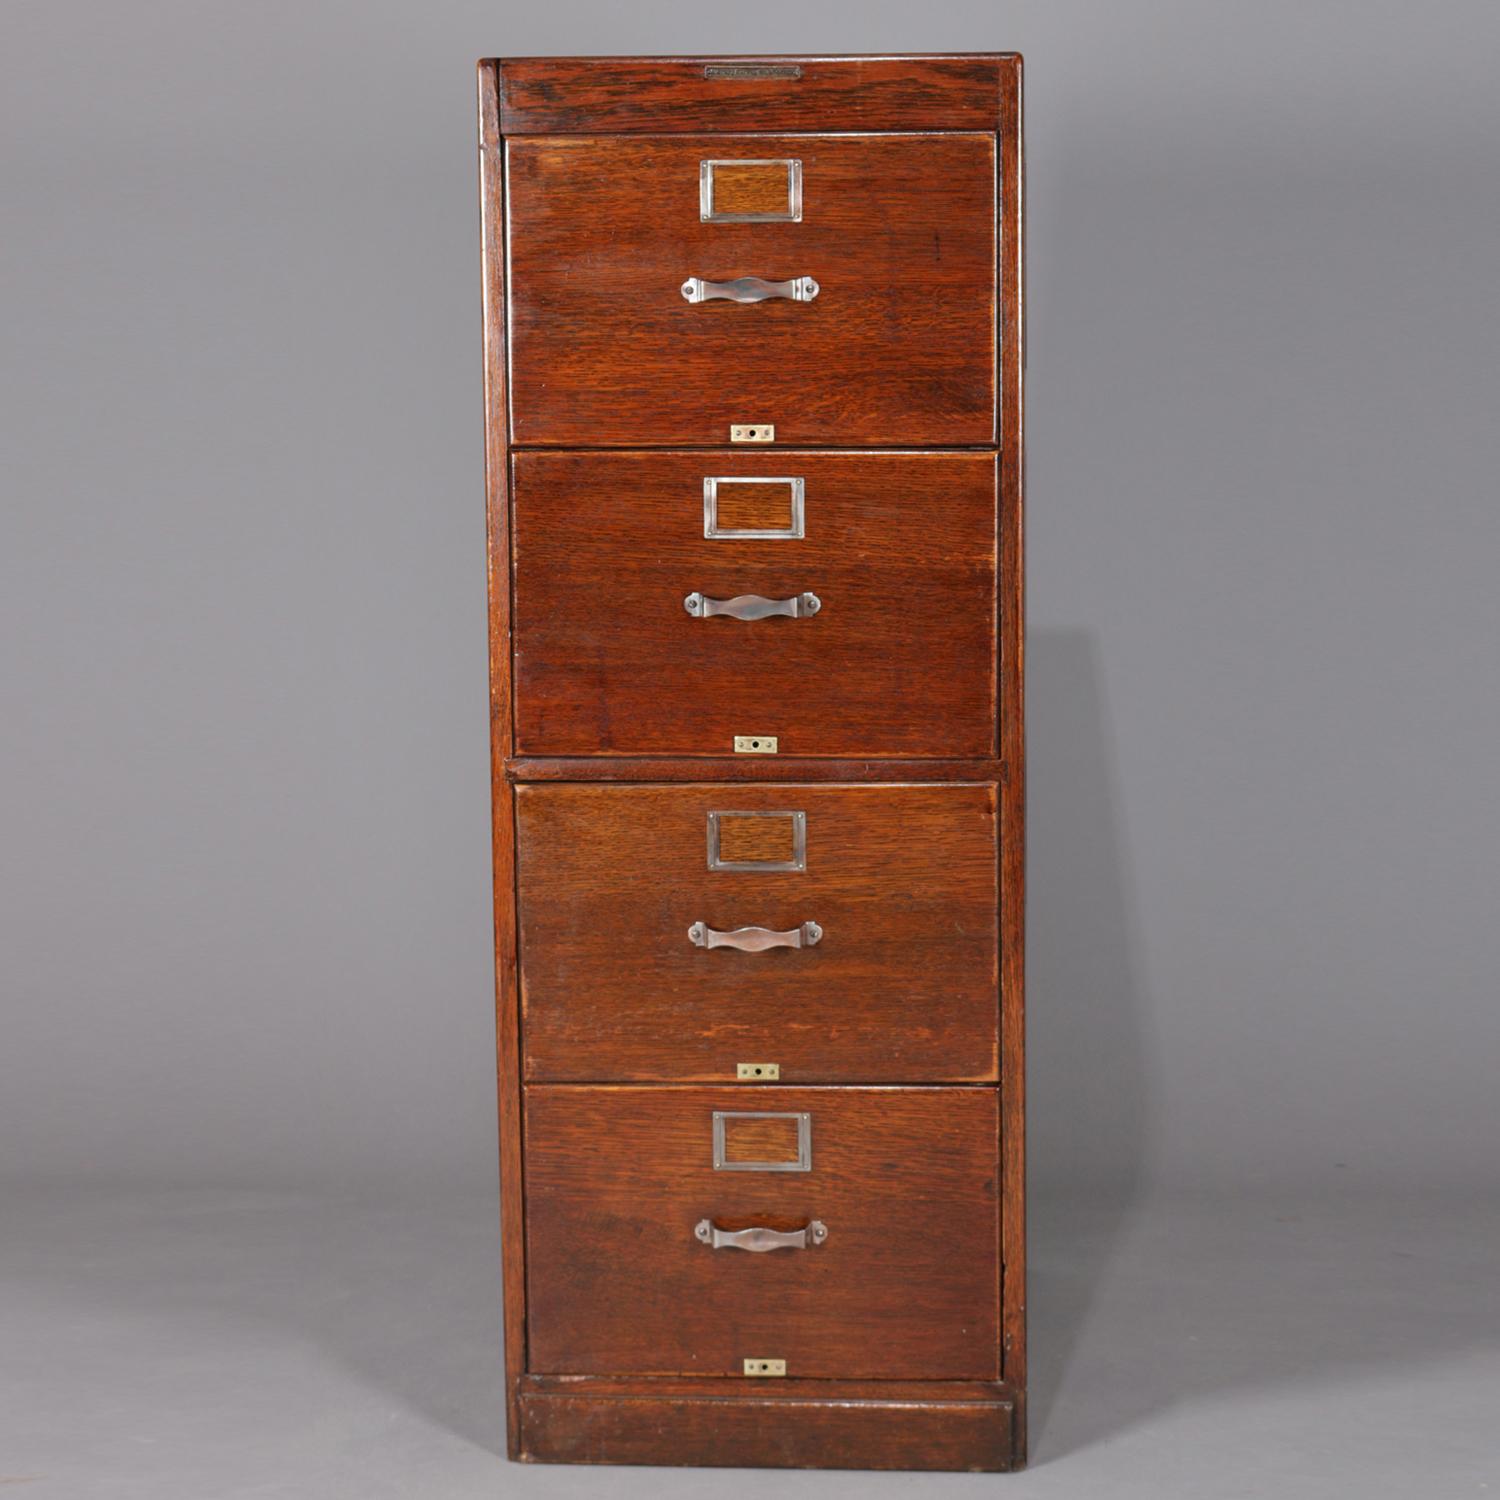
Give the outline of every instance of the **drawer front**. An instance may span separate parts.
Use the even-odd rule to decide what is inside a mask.
[[[998,1093],[991,1089],[765,1089],[754,1094],[732,1089],[532,1086],[526,1089],[525,1179],[527,1200],[528,1368],[534,1374],[746,1375],[746,1361],[779,1361],[790,1378],[998,1379]],[[769,1230],[783,1242],[763,1251],[748,1250],[728,1237],[746,1229]]]
[[[520,137],[507,142],[512,441],[525,444],[627,445],[724,443],[734,423],[774,428],[776,443],[883,445],[983,445],[996,441],[995,151],[988,133],[765,136]],[[694,282],[718,285],[747,277],[782,288],[741,290],[763,301],[688,300]]]
[[[514,638],[516,738],[520,754],[730,754],[738,736],[776,736],[780,754],[844,756],[983,756],[995,748],[996,466],[993,454],[827,454],[723,450],[699,453],[523,453],[514,458]],[[711,613],[746,597],[786,611],[752,619]]]
[[[742,1065],[774,1064],[781,1082],[988,1082],[998,1077],[996,804],[991,785],[725,785],[677,786],[522,785],[516,793],[523,1052],[527,1078],[541,1080],[736,1080]]]

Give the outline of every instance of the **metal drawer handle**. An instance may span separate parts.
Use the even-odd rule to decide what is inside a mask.
[[[787,1232],[776,1231],[762,1227],[753,1227],[735,1231],[721,1230],[705,1217],[695,1227],[694,1234],[698,1240],[713,1249],[729,1248],[761,1253],[778,1249],[797,1249],[812,1248],[825,1242],[828,1235],[827,1227],[821,1221],[812,1220],[803,1229]]]
[[[775,616],[798,618],[809,617],[819,612],[823,603],[815,593],[807,592],[784,599],[775,600],[756,595],[743,595],[725,600],[707,597],[695,591],[684,598],[683,604],[687,614],[702,618],[720,616],[749,621]]]
[[[692,304],[712,300],[727,300],[745,304],[780,298],[805,303],[818,297],[820,286],[810,275],[782,281],[768,281],[758,277],[744,277],[722,282],[707,281],[694,277],[686,279],[681,286],[682,296]]]
[[[693,924],[688,931],[689,938],[694,945],[708,949],[729,948],[747,952],[758,952],[780,947],[799,948],[816,945],[823,937],[823,929],[815,921],[808,921],[793,929],[780,931],[757,927],[746,927],[729,931],[714,930],[701,921]]]

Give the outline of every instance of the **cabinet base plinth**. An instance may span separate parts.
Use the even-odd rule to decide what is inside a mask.
[[[531,1377],[522,1377],[519,1390],[520,1433],[513,1435],[512,1456],[533,1462],[893,1470],[1006,1471],[1025,1465],[1024,1433],[1014,1389],[1004,1384],[953,1382],[908,1383],[777,1380],[775,1391],[721,1379],[694,1380]]]

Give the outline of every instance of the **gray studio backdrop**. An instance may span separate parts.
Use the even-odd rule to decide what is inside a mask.
[[[183,1183],[467,1183],[487,1188],[494,1172],[478,275],[472,61],[482,53],[1022,49],[1028,85],[1032,1087],[1035,1185],[1495,1182],[1500,1170],[1500,575],[1497,235],[1500,231],[1500,16],[1492,4],[1258,3],[595,3],[9,3],[4,10],[0,612],[0,1172],[35,1178]]]

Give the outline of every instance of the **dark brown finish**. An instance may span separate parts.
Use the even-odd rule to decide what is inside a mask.
[[[727,812],[718,818],[719,847],[718,856],[722,863],[758,862],[789,863],[795,856],[795,821],[791,814],[770,814],[762,816],[748,816]]]
[[[725,1141],[724,1160],[729,1163],[766,1162],[796,1162],[798,1158],[799,1131],[796,1119],[786,1114],[775,1116],[753,1112],[738,1113],[724,1122]]]
[[[507,1408],[511,1456],[554,1461],[1001,1470],[1025,1463],[1024,860],[1021,63],[1014,55],[873,58],[549,59],[480,64],[498,1052]],[[819,946],[738,953],[681,946],[693,973],[779,976],[753,1012],[739,986],[683,987],[677,951],[609,956],[596,931],[650,933],[693,890],[716,899],[735,884],[780,900],[791,881],[841,900],[837,926],[880,942],[947,923],[958,943],[912,972],[902,1008],[900,958],[873,948],[863,974],[830,928]],[[716,1107],[741,1115],[811,1098],[815,1117],[812,1173],[671,1166]],[[702,223],[698,162],[794,157],[805,166],[803,222]],[[865,603],[885,580],[959,601],[957,610],[915,610],[881,642],[865,631],[799,662],[803,628],[839,623],[827,585],[777,579],[776,568],[810,558]],[[806,872],[707,871],[706,811],[808,810]],[[721,1229],[831,1227],[821,1246],[757,1254],[652,1238],[701,1180],[731,1189],[712,1216]],[[897,810],[904,799],[948,796],[969,815],[922,815],[915,845],[878,814],[845,821],[863,860],[828,874],[814,805]],[[745,622],[688,617],[682,594],[787,596],[811,588],[831,605],[813,618]],[[704,539],[703,475],[718,475],[721,528],[786,526],[789,490],[732,478],[807,476],[805,540]],[[687,304],[682,280],[817,276],[814,301]],[[719,212],[780,212],[785,169],[717,168]],[[724,1137],[729,1162],[795,1157],[796,1121],[730,1119]],[[755,1287],[817,1275],[830,1294],[771,1299],[784,1347],[727,1350],[724,1330],[761,1333]],[[838,1238],[856,1196],[876,1224],[958,1215],[949,1241]],[[669,601],[689,635],[643,606],[682,559],[761,579],[684,582]],[[723,837],[741,856],[784,857],[786,823],[726,820]],[[835,548],[815,477],[825,464],[861,476]],[[781,737],[781,755],[733,755],[723,731]],[[609,858],[658,859],[670,848],[666,881],[641,868],[612,888]],[[833,1002],[794,983],[811,959],[832,959]],[[789,1358],[789,1378],[746,1379],[736,1358]],[[726,1081],[735,1062],[781,1065],[780,1083]],[[766,905],[764,918],[714,907],[713,927],[796,921]],[[575,1049],[592,1070],[524,1076],[537,1046],[562,1070]],[[778,429],[771,445],[727,445],[730,422]],[[636,1295],[599,1268],[603,1247],[622,1247]],[[725,669],[747,639],[759,698]],[[684,806],[697,820],[680,866],[670,833]],[[896,1288],[948,1299],[949,1314],[914,1311]],[[820,1180],[836,1193],[837,1223],[805,1196]],[[682,1287],[705,1278],[714,1319]],[[644,1014],[662,1046],[630,1032]],[[726,1061],[724,1041],[762,1042]],[[590,872],[577,841],[607,856]],[[686,638],[673,674],[662,649]]]
[[[778,444],[904,446],[994,443],[996,382],[995,137],[988,134],[838,136],[528,137],[508,141],[512,441],[519,445],[724,444],[735,423],[773,423]],[[804,208],[801,222],[705,223],[699,219],[699,165],[704,158],[800,158]],[[687,302],[679,290],[685,279],[785,278],[814,277],[822,289],[814,301]]]
[[[528,1369],[537,1374],[714,1375],[739,1379],[745,1357],[785,1359],[789,1376],[836,1379],[998,1379],[998,1101],[994,1089],[754,1089],[568,1087],[530,1085],[526,1091]],[[813,1164],[808,1172],[716,1171],[711,1158],[711,1112],[750,1109],[809,1113]],[[801,1228],[814,1218],[828,1226],[827,1242],[815,1249],[754,1253],[709,1249],[694,1237],[694,1224],[706,1217],[721,1227]]]
[[[782,162],[726,163],[714,171],[710,207],[711,214],[789,214],[791,207],[789,169]]]
[[[911,57],[741,58],[508,59],[498,64],[502,89],[500,126],[506,135],[550,133],[843,130],[996,130],[1000,123],[1000,95],[1006,71],[1020,59],[991,55]],[[796,77],[734,76],[737,70],[796,67]],[[710,66],[721,76],[704,76]]]
[[[723,479],[717,487],[717,523],[721,530],[789,530],[792,523],[792,486],[790,482],[762,483],[755,484]],[[732,462],[727,467],[736,467]]]
[[[487,577],[489,621],[493,885],[493,914],[496,956],[497,1092],[501,1186],[501,1225],[508,1451],[518,1457],[521,1425],[517,1386],[524,1368],[525,1313],[518,972],[514,888],[513,787],[502,771],[513,749],[509,652],[510,634],[508,448],[506,405],[503,150],[499,133],[495,64],[480,62],[478,81],[480,132],[479,182],[483,245],[485,448],[488,534]]]
[[[732,1080],[741,1061],[778,1062],[783,1082],[992,1081],[998,1076],[995,787],[989,786],[583,786],[519,787],[517,809],[524,1053],[527,1078],[561,1080]],[[710,872],[706,856],[707,813],[728,810],[804,810],[807,858],[802,872]],[[815,920],[824,932],[816,947],[747,952],[693,946],[687,931],[699,921],[720,931],[759,926],[783,932]]]
[[[505,773],[516,782],[704,782],[728,779],[756,782],[873,782],[934,783],[1002,780],[1007,772],[1003,763],[993,758],[955,759],[840,759],[787,756],[763,757],[520,757],[507,760]]]
[[[989,1471],[1015,1468],[1014,1395],[1006,1385],[963,1382],[854,1382],[769,1380],[753,1382],[756,1389],[724,1391],[729,1382],[708,1380],[570,1380],[530,1375],[523,1379],[520,1398],[524,1427],[523,1459],[549,1462],[762,1467],[808,1467],[889,1470],[919,1466],[932,1470]]]
[[[990,755],[995,749],[996,460],[994,453],[812,453],[778,449],[774,452],[644,453],[522,453],[514,459],[514,622],[517,743],[523,754],[726,754],[738,734],[774,734],[784,755]],[[802,539],[711,539],[704,537],[703,480],[718,475],[803,477],[807,532]],[[823,605],[810,619],[694,618],[683,605],[694,591],[723,600],[750,593],[781,600],[811,590]]]
[[[1001,238],[1002,380],[1006,396],[1002,404],[1001,619],[1000,661],[1003,680],[1001,751],[1007,769],[1001,785],[1001,837],[1002,1065],[1007,1085],[1002,1092],[1003,1274],[1002,1309],[1004,1377],[1017,1389],[1016,1463],[1026,1463],[1026,1313],[1024,984],[1025,972],[1025,768],[1024,667],[1025,606],[1023,532],[1024,497],[1023,404],[1024,379],[1022,73],[1018,58],[1002,77],[1000,134],[1002,187]]]

